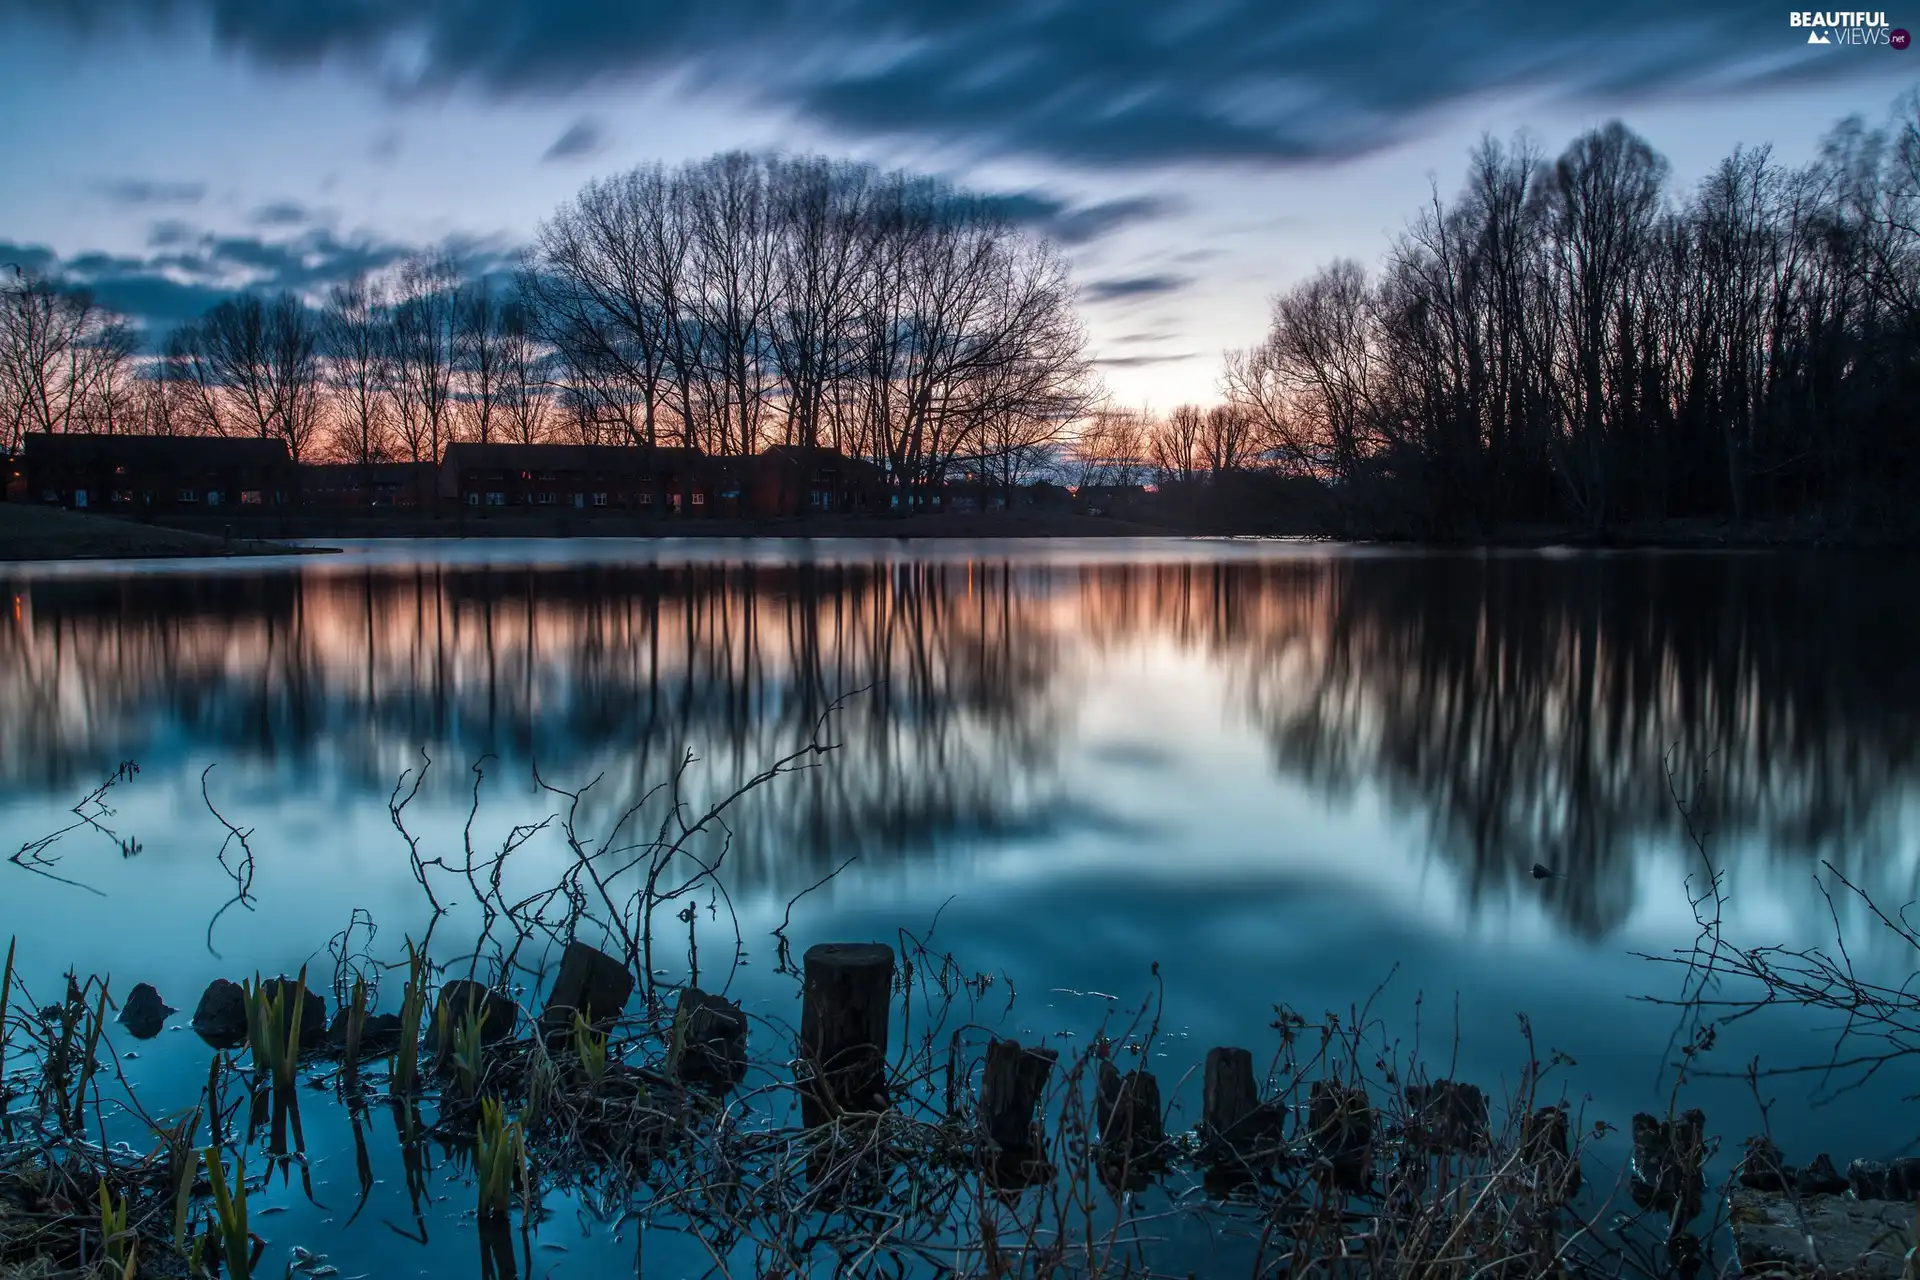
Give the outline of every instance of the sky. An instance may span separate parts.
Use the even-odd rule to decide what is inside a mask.
[[[1068,250],[1098,368],[1117,402],[1159,408],[1215,399],[1222,351],[1259,340],[1273,294],[1336,256],[1376,263],[1434,185],[1450,199],[1477,138],[1525,130],[1552,155],[1584,130],[1619,117],[1668,157],[1680,190],[1738,145],[1770,144],[1790,164],[1813,159],[1823,133],[1850,114],[1877,124],[1920,78],[1920,53],[1883,43],[1890,28],[1920,27],[1920,0],[1885,12],[1886,27],[1813,45],[1786,8],[1749,0],[1617,0],[1293,3],[1289,0],[430,0],[0,0],[0,262],[64,273],[158,331],[243,286],[318,291],[426,245],[450,240],[476,269],[509,264],[543,218],[594,176],[741,147],[827,154],[938,174],[993,194]]]

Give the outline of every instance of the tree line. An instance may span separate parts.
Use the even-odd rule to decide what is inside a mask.
[[[774,443],[829,447],[882,462],[898,484],[910,488],[964,469],[1025,473],[1062,439],[1098,396],[1067,268],[1051,244],[1013,224],[990,201],[922,176],[827,160],[730,153],[671,169],[658,164],[592,182],[542,224],[515,272],[475,278],[446,252],[423,253],[391,271],[338,284],[321,300],[239,293],[142,352],[136,327],[57,279],[14,275],[0,296],[0,444],[15,448],[27,432],[91,431],[258,436],[283,440],[296,459],[434,460],[451,440],[677,445],[717,454],[752,453]]]
[[[1668,162],[1619,122],[1586,133],[1551,160],[1524,136],[1507,145],[1487,138],[1471,155],[1465,185],[1450,203],[1436,191],[1372,271],[1352,259],[1333,262],[1277,296],[1262,340],[1225,358],[1218,406],[1094,414],[1082,436],[1076,472],[1099,483],[1156,483],[1171,492],[1260,473],[1294,482],[1259,492],[1310,497],[1330,531],[1423,537],[1472,535],[1533,522],[1570,522],[1599,533],[1624,523],[1686,517],[1785,519],[1818,516],[1841,524],[1912,530],[1920,507],[1920,97],[1907,99],[1886,129],[1848,120],[1831,131],[1813,162],[1791,168],[1765,147],[1737,149],[1691,191],[1674,192]]]

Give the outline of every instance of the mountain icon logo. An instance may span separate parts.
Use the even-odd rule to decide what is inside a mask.
[[[1826,45],[1831,43],[1829,37],[1817,30],[1810,32],[1807,43],[1811,45]]]

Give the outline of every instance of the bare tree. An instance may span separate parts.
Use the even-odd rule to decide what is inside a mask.
[[[445,255],[411,258],[400,270],[390,329],[389,376],[400,436],[412,461],[439,462],[445,445],[453,439],[454,376],[458,353],[459,318],[463,307],[464,291],[457,264]]]
[[[12,278],[0,283],[0,433],[0,446],[16,451],[26,432],[60,432],[83,429],[90,414],[97,420],[104,408],[109,429],[118,421],[122,406],[113,400],[99,401],[103,375],[109,379],[116,395],[123,384],[131,332],[115,317],[99,308],[87,292],[63,289],[54,281],[16,271]]]
[[[392,382],[390,315],[380,286],[363,275],[334,287],[329,293],[324,319],[327,357],[333,395],[336,448],[340,454],[366,468],[388,456],[391,425],[388,390]],[[371,502],[371,484],[362,485]]]
[[[520,294],[503,306],[500,323],[502,377],[500,399],[505,434],[515,443],[534,444],[546,436],[551,405],[545,373],[546,355],[538,336],[536,316],[524,285]]]
[[[462,396],[470,425],[469,436],[483,444],[492,441],[501,407],[503,385],[506,379],[504,341],[501,326],[501,306],[490,280],[482,277],[469,288],[457,318],[456,340],[458,365],[464,392]]]

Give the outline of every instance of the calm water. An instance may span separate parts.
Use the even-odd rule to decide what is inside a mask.
[[[402,771],[433,762],[405,818],[430,849],[457,849],[483,756],[479,840],[555,811],[532,777],[586,793],[582,825],[608,822],[692,749],[691,795],[716,796],[805,741],[836,699],[826,763],[753,792],[736,809],[725,877],[750,955],[732,986],[750,1005],[798,1017],[766,938],[796,894],[853,860],[792,910],[794,944],[922,934],[1020,992],[1006,1028],[1024,1036],[1088,1030],[1114,1007],[1137,1007],[1165,976],[1169,1086],[1219,1042],[1272,1052],[1274,1004],[1313,1014],[1368,1002],[1387,1039],[1419,1040],[1440,1066],[1497,1091],[1525,1062],[1516,1015],[1578,1064],[1556,1077],[1574,1103],[1615,1124],[1661,1104],[1673,1011],[1637,998],[1673,994],[1678,976],[1637,955],[1687,945],[1695,931],[1685,880],[1701,868],[1668,788],[1707,772],[1700,826],[1728,884],[1727,937],[1743,945],[1830,943],[1822,860],[1893,906],[1912,899],[1920,844],[1920,610],[1911,561],[1778,555],[1419,555],[1244,542],[918,543],[363,543],[338,556],[204,565],[24,566],[3,571],[9,616],[0,637],[0,821],[16,842],[60,826],[66,809],[127,759],[141,772],[111,793],[114,815],[54,846],[63,883],[0,864],[0,933],[13,933],[37,995],[67,966],[154,984],[188,1012],[206,981],[318,964],[356,907],[372,913],[383,960],[427,917],[387,805]],[[266,1235],[323,1249],[346,1274],[472,1271],[464,1183],[445,1187],[447,1223],[416,1245],[381,1223],[406,1218],[398,1171],[378,1167],[377,1207],[341,1226],[357,1191],[344,1118],[308,1119],[317,1205],[288,1192]],[[1917,1087],[1903,1076],[1816,1107],[1836,1081],[1777,1081],[1773,1125],[1791,1157],[1889,1155],[1903,1149],[1876,1103]],[[203,1080],[207,1051],[186,1031],[140,1045],[119,1037],[127,1076],[158,1111]],[[1818,1021],[1779,1015],[1722,1038],[1710,1066],[1816,1061],[1830,1042]],[[591,1275],[632,1249],[582,1211],[543,1227],[542,1273]],[[1757,1108],[1740,1081],[1698,1079],[1680,1094],[1731,1141],[1757,1128]],[[231,894],[202,781],[222,814],[254,835],[254,900],[209,921]],[[1874,972],[1909,973],[1912,960],[1842,894],[1837,908],[1856,962]],[[536,839],[516,864],[532,882],[560,867],[563,849]]]

